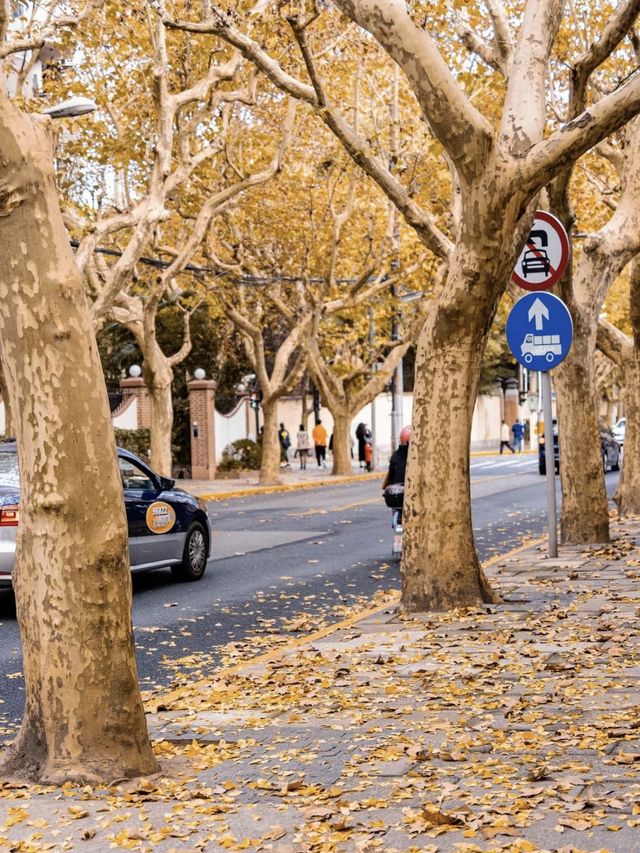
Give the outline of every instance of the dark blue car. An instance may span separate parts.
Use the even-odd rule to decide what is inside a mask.
[[[128,524],[130,565],[133,572],[168,567],[178,579],[186,581],[198,580],[204,575],[210,551],[211,534],[206,507],[203,501],[174,486],[176,481],[158,475],[135,455],[118,447],[117,452]],[[0,443],[0,586],[11,587],[11,576],[15,560],[16,533],[19,520],[19,478],[16,442],[8,441]]]
[[[621,458],[621,449],[608,426],[600,421],[599,426],[602,462],[604,472],[620,470]],[[542,476],[546,474],[546,451],[547,447],[545,433],[538,440],[539,472]],[[559,473],[560,458],[559,451],[558,428],[556,419],[553,419],[553,437],[555,472]]]

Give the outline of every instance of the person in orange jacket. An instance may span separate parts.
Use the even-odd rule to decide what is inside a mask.
[[[318,462],[318,467],[326,467],[327,432],[320,419],[318,419],[312,431],[312,438],[314,443],[317,462]]]

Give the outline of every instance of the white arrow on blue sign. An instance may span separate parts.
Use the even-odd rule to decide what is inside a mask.
[[[507,341],[512,352],[518,362],[531,370],[546,371],[555,367],[564,360],[570,349],[573,337],[573,326],[571,316],[564,302],[554,295],[546,292],[535,292],[523,296],[515,303],[507,319],[506,328]]]

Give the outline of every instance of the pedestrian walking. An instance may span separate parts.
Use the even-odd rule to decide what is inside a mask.
[[[281,452],[281,463],[288,468],[290,467],[288,456],[288,452],[291,445],[290,435],[283,423],[280,423],[280,428],[278,434]]]
[[[505,446],[513,453],[515,452],[513,448],[510,443],[510,430],[508,424],[503,420],[501,425],[500,442],[500,454],[502,455]]]
[[[525,429],[525,425],[517,418],[511,429],[513,436],[513,446],[515,451],[519,453],[522,452]]]
[[[366,466],[365,452],[367,425],[362,422],[357,425],[355,436],[358,442],[358,455],[359,467],[362,468]]]
[[[303,424],[300,424],[298,433],[297,434],[297,445],[295,453],[299,458],[301,470],[306,470],[307,461],[311,447],[311,443],[309,435]]]
[[[365,468],[369,473],[373,468],[373,435],[371,430],[368,427],[365,431],[364,440],[365,438],[364,454]]]
[[[326,429],[322,424],[321,420],[318,419],[312,431],[312,438],[314,443],[315,451],[318,467],[322,467],[326,468],[327,432]]]

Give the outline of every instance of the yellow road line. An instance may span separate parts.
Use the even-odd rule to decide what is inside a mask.
[[[205,501],[218,501],[258,495],[297,491],[320,487],[337,486],[362,481],[373,480],[383,477],[383,472],[373,472],[371,473],[338,478],[331,480],[323,480],[286,484],[278,484],[270,486],[258,486],[230,491],[197,494],[191,493]]]
[[[286,517],[296,517],[296,518],[322,514],[328,514],[357,508],[363,506],[381,502],[381,496],[377,496],[377,497],[340,506],[327,509],[311,509],[303,512],[295,513],[288,513]]]
[[[327,514],[352,509],[371,504],[378,503],[382,500],[381,496],[356,502],[341,506],[325,509],[311,509],[306,511],[293,513],[288,513],[286,517],[302,517]],[[519,476],[520,473],[495,475],[484,477],[473,478],[471,482],[472,486],[497,480],[505,479],[507,477]]]
[[[385,472],[380,471],[363,474],[359,474],[327,480],[310,481],[285,484],[276,484],[269,486],[253,486],[245,488],[239,488],[232,490],[197,494],[193,492],[194,496],[198,497],[205,501],[220,501],[264,494],[270,494],[282,492],[288,492],[341,485],[370,480],[375,480],[383,477]],[[485,451],[481,451],[470,454],[472,457],[479,456],[497,455],[497,452]]]

